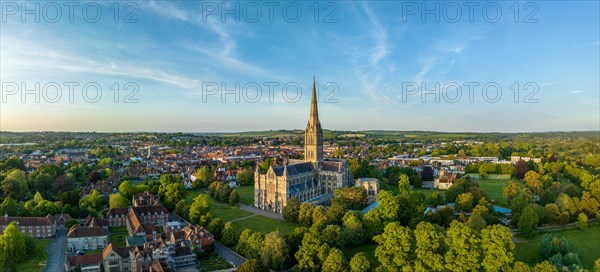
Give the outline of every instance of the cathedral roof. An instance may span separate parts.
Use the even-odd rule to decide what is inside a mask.
[[[342,166],[342,162],[340,161],[324,161],[319,165],[321,165],[320,170],[324,171],[337,172],[341,171]]]
[[[289,164],[286,166],[281,166],[273,167],[274,173],[278,176],[282,176],[284,171],[284,167],[287,167],[287,174],[290,175],[295,175],[308,172],[312,172],[314,170],[313,165],[311,162],[303,162],[301,163]]]

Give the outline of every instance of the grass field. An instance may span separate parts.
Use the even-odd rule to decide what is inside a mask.
[[[215,216],[221,218],[223,222],[227,222],[235,219],[245,217],[253,214],[243,210],[236,206],[232,206],[226,203],[219,202],[211,197],[210,198],[210,206],[209,211]],[[192,203],[194,198],[202,192],[198,190],[187,190],[186,201]]]
[[[237,188],[240,198],[240,202],[247,205],[252,205],[254,200],[254,186],[252,185],[248,186],[241,186]]]
[[[190,203],[191,204],[196,196],[200,194],[202,192],[199,190],[187,190],[186,193],[186,202]]]
[[[246,228],[252,231],[259,231],[265,233],[265,234],[278,229],[283,235],[288,234],[292,232],[295,228],[301,226],[297,224],[284,221],[281,221],[259,215],[245,219],[239,221],[233,222],[235,229],[240,233]]]
[[[600,257],[600,223],[595,223],[586,230],[572,229],[550,232],[556,237],[563,237],[567,239],[571,245],[574,253],[577,253],[582,264],[588,269],[593,269],[594,261]],[[543,261],[539,252],[544,233],[540,233],[530,238],[523,238],[519,237],[520,240],[528,240],[524,243],[517,243],[515,251],[515,260],[522,261],[531,265],[538,263]]]
[[[494,203],[501,206],[508,207],[507,199],[503,196],[503,188],[509,184],[511,180],[510,175],[490,174],[487,178],[483,179],[479,179],[478,174],[469,174],[479,185],[486,193],[486,194],[490,200],[494,201]]]
[[[20,272],[36,272],[41,271],[45,268],[45,263],[48,257],[45,250],[47,245],[53,241],[53,239],[35,239],[36,248],[34,253],[32,256],[28,256],[25,260],[17,264],[16,270]]]
[[[245,217],[253,214],[243,210],[236,206],[232,206],[227,203],[222,203],[215,200],[212,198],[209,200],[211,201],[209,211],[215,216],[221,218],[223,222],[227,222],[235,219]]]
[[[348,261],[356,254],[360,252],[363,252],[370,263],[372,268],[375,267],[379,266],[379,262],[375,256],[375,249],[378,245],[375,243],[366,243],[358,246],[352,247],[348,246],[341,251],[343,251],[345,256]]]

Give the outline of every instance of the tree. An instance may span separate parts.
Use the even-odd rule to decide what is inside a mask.
[[[24,171],[17,169],[12,169],[6,176],[1,185],[3,191],[5,195],[12,198],[16,200],[23,200],[27,194],[29,190],[26,177]]]
[[[181,200],[176,204],[175,210],[175,213],[184,218],[188,220],[189,220],[190,206],[185,199]]]
[[[238,203],[240,198],[238,193],[237,189],[233,189],[230,194],[229,197],[229,204],[233,206],[237,204]]]
[[[302,225],[308,227],[312,225],[312,216],[313,218],[314,205],[306,202],[301,204],[298,217],[298,222]]]
[[[369,239],[383,232],[384,225],[376,209],[371,210],[365,214],[364,219],[364,224],[365,236]]]
[[[486,271],[506,271],[510,269],[514,260],[513,251],[514,253],[515,246],[512,241],[512,235],[509,229],[500,225],[491,225],[481,231],[481,245],[483,257],[482,264],[482,268]]]
[[[445,238],[444,235],[439,227],[428,222],[420,222],[414,231],[416,249],[415,250],[416,255],[415,268],[419,268],[423,271],[444,271],[444,242]]]
[[[342,221],[343,228],[342,233],[344,244],[348,244],[359,245],[363,243],[365,237],[364,232],[363,225],[357,213],[349,211],[344,214]]]
[[[222,219],[218,218],[214,218],[210,223],[208,227],[208,231],[217,239],[219,240],[221,237],[222,232],[224,225]]]
[[[127,199],[131,199],[133,195],[134,195],[140,192],[136,186],[133,186],[131,182],[126,180],[121,183],[118,188],[120,193],[123,197]]]
[[[408,196],[408,194],[410,190],[410,183],[409,176],[405,174],[401,174],[399,177],[398,181],[399,191],[401,195]]]
[[[400,207],[399,200],[391,191],[381,190],[379,194],[378,194],[376,198],[379,204],[375,209],[377,210],[380,217],[384,222],[388,222],[395,221]]]
[[[322,230],[321,235],[321,240],[325,241],[331,247],[339,247],[343,246],[343,241],[342,236],[341,229],[339,225],[329,224]]]
[[[176,183],[171,183],[166,185],[163,187],[162,194],[159,191],[159,196],[162,198],[164,206],[172,210],[175,208],[176,203],[183,199],[185,199],[185,189],[183,185],[181,183],[175,182]]]
[[[461,193],[463,194],[459,194],[456,200],[456,208],[461,211],[471,211],[473,206],[473,195],[470,193]]]
[[[478,247],[479,243],[479,239],[471,228],[456,220],[451,223],[447,233],[446,245],[448,249],[445,255],[445,265],[447,270],[454,271],[473,271],[479,270],[480,265],[479,262],[480,251]]]
[[[265,236],[260,254],[262,264],[266,266],[271,269],[278,271],[284,269],[287,265],[289,261],[289,247],[286,242],[282,235],[279,231],[274,231],[269,233]]]
[[[528,205],[523,211],[519,217],[518,222],[518,227],[521,232],[527,237],[531,236],[537,229],[539,218],[532,205]]]
[[[370,270],[371,269],[371,265],[365,254],[363,252],[359,252],[352,257],[350,261],[350,271],[353,272],[365,272]]]
[[[340,249],[333,247],[329,252],[329,253],[322,266],[322,271],[341,272],[348,271],[349,267],[348,268],[348,263],[343,253]]]
[[[3,247],[2,252],[4,254],[10,254],[15,260],[15,262],[19,262],[25,258],[27,254],[26,249],[25,239],[23,235],[17,226],[15,222],[10,222],[6,227],[3,234],[0,237],[0,244]]]
[[[90,183],[94,184],[101,180],[102,180],[102,175],[97,171],[92,171],[88,176],[87,181]]]
[[[399,222],[391,222],[385,226],[383,233],[372,238],[378,245],[375,250],[375,255],[384,269],[388,271],[394,271],[398,270],[402,267],[410,264],[411,259],[412,259],[410,255],[412,251],[413,240],[411,232],[409,228],[401,226]]]
[[[543,262],[537,264],[533,267],[533,271],[536,272],[556,272],[558,271],[556,267],[554,265],[547,261],[543,261]]]
[[[130,205],[130,201],[119,194],[110,194],[109,199],[109,208],[125,208],[129,206]]]
[[[444,197],[438,191],[434,191],[431,195],[428,200],[428,204],[431,205],[436,206],[444,204]]]
[[[76,219],[71,217],[70,219],[69,217],[69,219],[65,221],[65,226],[68,230],[69,229],[74,225],[79,223],[77,221]]]
[[[236,269],[236,272],[262,272],[266,270],[261,266],[260,262],[256,259],[249,259],[249,260],[245,262]]]
[[[204,166],[196,170],[196,178],[193,182],[194,189],[195,188],[208,187],[213,178],[212,172],[211,172],[210,168],[206,165],[204,165]]]
[[[244,169],[242,170],[237,172],[236,176],[238,181],[241,186],[249,185],[253,185],[254,183],[254,172],[248,169]]]
[[[584,214],[586,213],[579,213],[577,222],[576,224],[579,229],[586,229],[588,226],[588,217]]]
[[[323,263],[328,255],[330,249],[328,245],[322,241],[320,239],[318,236],[308,231],[304,236],[302,243],[299,248],[298,252],[296,252],[295,257],[298,262],[298,269],[305,271],[318,271],[321,267]]]
[[[59,176],[58,176],[55,181],[52,185],[51,191],[53,195],[58,194],[56,193],[68,191],[73,189],[73,175],[71,174],[64,174]]]
[[[201,218],[201,216],[206,215],[208,212],[210,204],[210,199],[208,195],[204,194],[199,194],[194,200],[190,208],[189,215],[191,221],[198,223]]]
[[[474,230],[474,231],[479,232],[485,228],[487,224],[483,216],[479,214],[472,214],[469,218],[468,223],[469,227]]]
[[[229,247],[233,247],[237,244],[238,240],[237,234],[234,228],[234,226],[232,222],[227,222],[224,226],[222,233],[222,237],[221,242],[225,245]]]
[[[284,220],[288,222],[298,222],[298,220],[300,209],[300,203],[296,197],[291,197],[287,202],[286,206],[284,207],[282,212]]]
[[[528,163],[522,160],[519,160],[519,161],[515,163],[515,178],[518,179],[524,179],[525,175],[529,170],[529,166]]]
[[[101,195],[99,191],[95,189],[93,189],[90,194],[83,198],[82,197],[80,201],[80,205],[81,207],[94,209],[96,211],[100,211],[105,204],[106,204],[106,200],[105,196]]]
[[[367,206],[369,198],[367,192],[364,187],[356,187],[351,187],[340,189],[335,190],[333,194],[334,198],[331,200],[332,204],[337,204],[342,206],[346,209],[360,210]]]

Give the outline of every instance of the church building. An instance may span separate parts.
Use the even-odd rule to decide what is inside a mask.
[[[305,160],[285,160],[282,166],[271,166],[265,174],[261,174],[257,164],[255,175],[254,200],[255,207],[265,210],[281,213],[288,200],[294,197],[301,202],[309,202],[318,203],[318,199],[326,199],[332,195],[335,189],[353,186],[352,178],[347,160],[341,159],[323,159],[323,133],[318,114],[316,90],[316,85],[313,80],[312,96],[309,120],[305,131],[304,152]]]

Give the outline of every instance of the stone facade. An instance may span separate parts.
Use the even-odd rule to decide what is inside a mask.
[[[314,199],[328,194],[332,194],[335,189],[353,186],[352,178],[347,160],[323,159],[323,132],[318,116],[316,89],[315,83],[313,82],[310,116],[305,133],[305,161],[291,161],[285,160],[283,166],[271,166],[265,174],[261,174],[257,164],[255,179],[254,205],[258,208],[281,213],[287,202],[290,198],[295,197],[302,202],[310,201]]]
[[[71,253],[76,252],[81,250],[83,251],[101,249],[105,248],[108,244],[108,233],[103,229],[99,227],[84,227],[77,225],[72,226],[67,235],[67,252]]]

